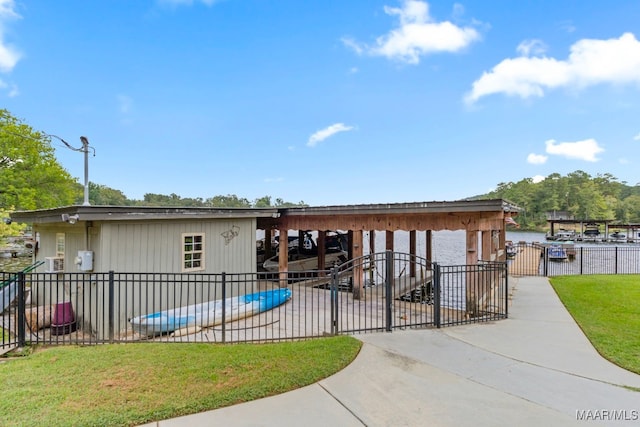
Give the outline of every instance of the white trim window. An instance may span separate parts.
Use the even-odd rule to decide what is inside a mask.
[[[205,269],[205,233],[182,233],[182,272],[201,271]]]
[[[64,257],[65,255],[65,233],[56,233],[56,257]]]

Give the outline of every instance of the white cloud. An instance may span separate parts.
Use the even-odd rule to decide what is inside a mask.
[[[628,164],[631,162],[626,158],[621,158],[618,160],[620,164]]]
[[[0,0],[0,19],[4,20],[7,19],[17,19],[22,17],[15,11],[15,0]]]
[[[532,177],[532,182],[534,183],[538,183],[543,181],[546,177],[541,175],[536,175]]]
[[[530,45],[522,44],[518,47],[518,53],[525,55],[515,58],[507,58],[499,63],[473,83],[471,92],[466,95],[465,100],[470,105],[484,96],[500,93],[523,98],[534,96],[543,97],[545,90],[563,87],[573,87],[582,88],[602,83],[621,84],[635,83],[640,85],[640,43],[632,33],[625,33],[620,38],[607,40],[585,39],[576,42],[570,49],[570,54],[566,60],[559,60],[541,55],[542,50],[532,49]],[[527,56],[533,54],[541,56]]]
[[[575,32],[577,28],[576,27],[571,20],[563,20],[565,21],[561,21],[557,24],[559,28],[567,33],[571,33]]]
[[[640,133],[638,133],[633,139],[637,141],[640,141]]]
[[[546,163],[548,156],[532,153],[527,156],[527,162],[531,164],[542,164]]]
[[[526,40],[520,43],[516,49],[519,54],[523,56],[538,55],[542,55],[547,51],[547,47],[542,41],[535,39],[530,40]]]
[[[13,47],[5,42],[4,37],[6,23],[12,20],[19,19],[22,17],[15,11],[15,4],[14,0],[0,0],[0,71],[5,72],[10,72],[15,66],[21,57],[21,54]]]
[[[121,95],[117,95],[117,98],[119,106],[119,111],[123,114],[127,114],[131,112],[133,104],[133,99],[130,97],[126,95],[120,94]]]
[[[590,139],[581,141],[573,142],[564,142],[558,143],[554,140],[549,140],[545,142],[546,148],[546,152],[549,154],[562,156],[571,159],[577,159],[592,162],[600,160],[596,158],[597,154],[606,151],[601,147],[600,147],[595,139]]]
[[[274,178],[265,178],[264,181],[266,183],[280,182],[284,182],[284,178],[282,177],[278,177]]]
[[[196,3],[202,3],[207,6],[211,6],[220,0],[157,0],[160,5],[175,6],[190,6]]]
[[[365,50],[363,46],[362,46],[356,41],[349,37],[343,37],[341,40],[345,46],[353,50],[356,54],[360,55],[364,53]]]
[[[448,21],[436,22],[430,17],[428,3],[416,0],[405,0],[400,8],[385,6],[384,10],[387,15],[399,17],[399,26],[383,36],[378,37],[373,45],[361,44],[350,38],[343,38],[343,43],[358,54],[366,53],[375,56],[382,56],[411,64],[419,64],[421,56],[438,52],[458,52],[480,38],[480,34],[473,27],[459,27]],[[459,12],[459,7],[453,10]]]
[[[9,88],[8,96],[11,98],[18,96],[20,93],[18,87],[16,86],[18,85],[12,84]]]
[[[318,131],[311,135],[306,145],[310,147],[314,147],[319,143],[332,136],[340,132],[351,131],[349,130],[355,129],[351,126],[347,126],[342,123],[336,123],[324,129]]]

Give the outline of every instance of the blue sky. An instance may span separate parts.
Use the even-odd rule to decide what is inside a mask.
[[[498,183],[582,170],[593,176],[609,173],[632,186],[640,182],[640,1],[493,1],[305,0],[64,0],[0,0],[0,94],[2,106],[37,130],[57,135],[79,148],[81,134],[87,137],[96,154],[89,158],[89,180],[123,191],[131,199],[141,199],[145,193],[177,194],[185,198],[233,194],[251,200],[267,195],[287,201],[321,205],[455,200],[491,191]],[[84,156],[52,140],[59,162],[82,183]]]

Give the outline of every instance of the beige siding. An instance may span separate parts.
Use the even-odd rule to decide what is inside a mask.
[[[244,273],[256,271],[256,247],[255,240],[256,218],[240,219],[165,221],[122,221],[94,222],[90,228],[83,221],[75,224],[36,225],[33,230],[40,233],[40,246],[36,256],[37,260],[56,255],[56,233],[65,233],[65,272],[75,273],[80,271],[74,262],[79,250],[90,250],[94,252],[94,272],[105,273],[112,270],[118,273],[182,273],[182,233],[205,233],[205,270],[193,273]],[[66,283],[64,293],[55,298],[48,289],[32,289],[33,295],[39,304],[51,304],[65,300],[74,300],[76,319],[99,338],[106,338],[108,334],[107,292],[103,285],[95,282],[95,277],[90,274],[74,279],[74,284]],[[126,286],[114,295],[116,306],[128,307],[127,312],[116,313],[116,329],[121,329],[131,317],[146,313],[152,307],[157,310],[219,298],[220,289],[209,286],[203,287],[195,282],[180,288],[169,301],[164,300],[162,307],[151,298],[159,298],[159,284],[144,285],[144,294],[129,291],[136,287]],[[228,241],[223,236],[229,232],[238,233]],[[83,312],[90,307],[91,312]],[[60,301],[51,301],[52,297]],[[45,271],[42,266],[38,271]]]
[[[63,232],[65,236],[65,245],[64,258],[66,272],[80,272],[74,262],[79,250],[86,250],[85,230],[82,225],[75,226],[69,225],[45,226],[39,225],[34,228],[34,232],[39,233],[39,247],[34,259],[37,261],[43,260],[47,257],[52,257],[56,256],[56,235]],[[41,272],[45,271],[45,267],[43,266],[37,270]]]
[[[101,224],[101,243],[96,252],[96,271],[141,272],[151,272],[156,273],[165,272],[182,273],[182,233],[205,233],[205,269],[202,273],[215,273],[226,272],[231,273],[250,272],[255,270],[255,230],[256,224],[255,219],[236,220],[186,221],[156,221],[148,223],[128,222],[113,222]],[[231,230],[236,230],[238,234],[226,244],[223,234]]]

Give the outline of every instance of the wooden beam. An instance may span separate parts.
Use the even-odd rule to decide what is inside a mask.
[[[309,229],[332,230],[359,230],[363,231],[370,230],[378,230],[391,231],[402,230],[406,231],[415,230],[457,230],[473,228],[477,230],[484,230],[499,229],[503,226],[504,212],[472,212],[464,213],[458,212],[454,213],[405,214],[407,215],[395,214],[385,215],[381,214],[327,215],[297,216],[293,215],[280,218],[283,228],[303,230]]]

